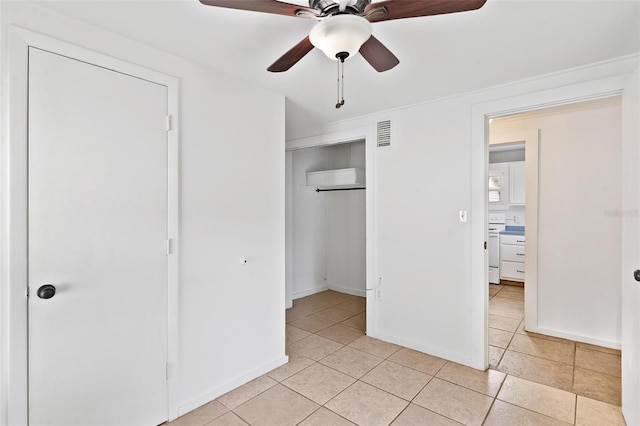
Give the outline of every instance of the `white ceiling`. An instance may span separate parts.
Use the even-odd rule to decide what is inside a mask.
[[[377,73],[358,55],[345,62],[345,106],[336,110],[336,64],[316,48],[287,72],[274,74],[265,70],[271,63],[308,34],[315,22],[305,19],[204,6],[197,0],[60,1],[48,0],[35,2],[42,6],[149,45],[222,71],[286,96],[287,134],[301,134],[323,124],[396,107],[467,92],[581,65],[640,52],[640,0],[551,0],[490,0],[478,11],[374,23],[372,33],[401,60],[397,67],[385,73]],[[293,0],[300,5],[305,0]]]

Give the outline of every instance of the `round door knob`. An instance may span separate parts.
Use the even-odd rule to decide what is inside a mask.
[[[56,291],[56,287],[50,284],[46,284],[42,286],[37,290],[37,296],[42,299],[49,299],[51,298],[55,295]]]

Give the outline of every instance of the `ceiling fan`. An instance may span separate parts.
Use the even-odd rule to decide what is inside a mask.
[[[487,0],[388,0],[371,3],[371,0],[309,0],[309,7],[273,0],[199,0],[205,5],[235,9],[254,11],[312,19],[319,21],[307,37],[298,43],[268,67],[268,71],[273,72],[287,71],[315,47],[319,48],[329,57],[341,62],[359,52],[372,67],[379,72],[387,71],[400,63],[396,56],[371,34],[371,23],[399,19],[453,13],[478,9],[484,5]]]

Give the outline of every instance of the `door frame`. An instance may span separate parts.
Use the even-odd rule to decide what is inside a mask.
[[[485,371],[488,367],[488,255],[483,248],[488,236],[487,224],[488,210],[488,201],[486,197],[488,182],[489,119],[500,117],[562,105],[618,95],[622,94],[630,74],[622,74],[617,76],[585,82],[478,104],[472,106],[471,151],[471,244],[473,248],[471,252],[472,324],[472,366]],[[528,330],[537,330],[537,315],[530,314],[524,319]],[[537,271],[529,271],[527,262],[527,279],[535,279]],[[535,303],[535,296],[528,293],[524,296]],[[535,244],[537,238],[528,234],[527,243],[531,237],[535,238],[529,245]],[[530,307],[527,301],[526,308],[534,312],[537,307]]]
[[[360,128],[348,129],[310,137],[286,141],[285,153],[300,149],[324,146],[329,146],[365,140],[365,178],[366,182],[365,197],[365,214],[366,228],[365,233],[366,243],[366,256],[366,282],[365,286],[366,298],[366,335],[377,338],[376,317],[376,304],[371,291],[378,286],[377,257],[377,245],[376,234],[377,224],[375,216],[375,184],[376,140],[377,131],[375,125]],[[286,307],[292,306],[292,275],[290,274],[286,283]],[[291,241],[290,237],[287,241],[289,247],[286,250],[286,258],[287,268],[292,264],[291,250]],[[287,235],[291,235],[292,229],[288,228],[293,225],[290,223],[286,225]],[[292,218],[292,211],[287,211],[286,216]],[[291,204],[287,208],[292,209]]]
[[[168,113],[171,118],[170,129],[167,133],[167,209],[167,234],[171,241],[171,249],[167,259],[167,416],[168,420],[176,419],[178,412],[178,375],[177,362],[178,346],[179,214],[178,205],[179,181],[179,82],[176,78],[17,26],[11,25],[8,29],[8,82],[3,117],[6,126],[3,130],[1,150],[2,159],[0,229],[2,237],[0,259],[0,287],[1,335],[0,396],[4,417],[0,421],[9,424],[28,424],[28,305],[27,301],[28,265],[27,239],[28,235],[28,162],[28,48],[34,47],[118,72],[166,86]]]

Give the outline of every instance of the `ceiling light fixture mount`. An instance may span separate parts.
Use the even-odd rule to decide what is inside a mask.
[[[337,86],[338,90],[337,97],[338,100],[335,106],[336,110],[340,108],[345,104],[344,97],[344,63],[345,59],[349,56],[349,52],[340,52],[335,55],[338,60],[338,69]]]

